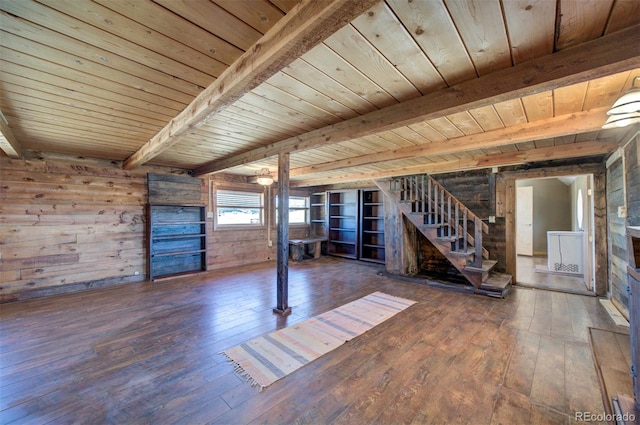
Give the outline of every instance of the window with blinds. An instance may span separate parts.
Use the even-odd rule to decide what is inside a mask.
[[[216,190],[216,226],[262,226],[264,223],[264,198],[262,193],[234,190]]]
[[[295,196],[289,196],[289,224],[309,224],[309,197]],[[278,208],[278,198],[276,195],[276,212]],[[276,216],[277,219],[277,213]]]

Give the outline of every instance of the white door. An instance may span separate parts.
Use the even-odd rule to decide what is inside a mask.
[[[588,290],[593,291],[594,289],[594,274],[595,276],[594,263],[595,251],[593,221],[594,223],[593,187],[593,177],[591,174],[587,180],[587,193],[583,195],[584,200],[582,205],[583,209],[583,218],[584,220],[583,227],[585,234],[584,241],[585,245],[584,266],[584,281]]]
[[[526,186],[524,187],[517,187],[516,200],[516,247],[517,255],[533,256],[533,228],[532,224],[533,216],[533,186]]]

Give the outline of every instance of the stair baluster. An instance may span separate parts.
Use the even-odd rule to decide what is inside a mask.
[[[445,211],[444,194],[444,190],[440,190],[440,214],[441,218],[440,223],[442,226],[442,235],[444,235],[445,217]]]
[[[482,246],[482,234],[488,232],[488,226],[431,177],[423,175],[417,176],[394,178],[387,189],[384,185],[377,183],[380,188],[397,203],[403,212],[420,230],[477,289],[490,291],[490,295],[504,296],[511,279],[510,275],[503,275],[491,271],[496,262],[488,260],[488,253]],[[473,226],[473,232],[468,226],[470,221]],[[472,244],[473,251],[468,250]]]
[[[482,262],[483,258],[482,251],[482,222],[479,217],[475,217],[474,222],[474,240],[475,256],[473,264],[474,267],[482,267]]]
[[[463,211],[463,248],[466,252],[468,244],[467,235],[467,208],[465,207]]]
[[[447,196],[447,221],[449,225],[448,226],[448,237],[451,238],[452,236],[452,227],[454,224],[452,223],[451,208],[451,196]]]
[[[425,205],[426,207],[425,198],[426,197],[425,190],[425,176],[424,173],[421,177],[421,211],[424,215],[425,211]]]
[[[433,220],[432,201],[432,183],[430,178],[428,181],[428,204],[427,211],[429,215],[429,224],[431,224],[435,221]]]
[[[460,245],[459,240],[460,242],[459,225],[459,202],[455,202],[455,251],[460,251]]]

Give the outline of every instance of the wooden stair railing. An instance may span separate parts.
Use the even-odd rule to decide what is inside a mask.
[[[452,252],[467,253],[469,244],[473,245],[475,256],[473,266],[481,267],[483,258],[488,260],[489,254],[483,247],[482,241],[483,233],[488,233],[488,225],[430,176],[425,175],[417,176],[398,177],[391,181],[391,190],[400,194],[400,202],[411,205],[412,213],[424,215],[424,226],[432,226],[440,229],[438,236],[442,239],[450,239],[452,244]],[[473,235],[468,232],[468,225],[469,221],[473,222]]]
[[[379,188],[392,200],[398,204],[399,208],[409,219],[476,288],[486,287],[506,293],[505,289],[510,284],[511,276],[492,272],[493,266],[498,262],[489,260],[489,252],[482,246],[483,234],[488,234],[489,226],[429,175],[415,175],[395,178],[385,181],[376,182]]]

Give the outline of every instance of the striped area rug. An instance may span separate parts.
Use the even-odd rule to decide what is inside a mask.
[[[261,389],[284,377],[292,372],[397,314],[415,303],[414,301],[393,296],[380,292],[376,292],[302,322],[256,338],[222,352],[236,367],[236,371]]]

